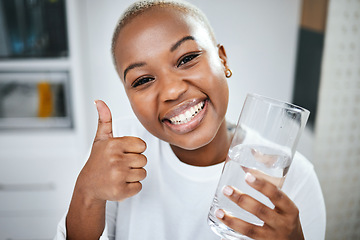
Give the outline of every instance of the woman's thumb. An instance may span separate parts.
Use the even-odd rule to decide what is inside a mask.
[[[101,100],[95,100],[95,104],[97,109],[99,118],[98,119],[98,126],[97,131],[94,142],[97,141],[101,140],[105,140],[113,137],[112,128],[112,117],[111,112],[109,108],[106,104],[106,103]]]

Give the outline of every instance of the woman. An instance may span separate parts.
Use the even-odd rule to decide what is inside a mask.
[[[207,227],[206,218],[231,141],[232,131],[225,119],[228,102],[228,91],[227,78],[231,76],[224,47],[217,44],[212,30],[206,18],[199,9],[184,2],[170,1],[158,2],[144,1],[134,3],[122,16],[114,32],[112,50],[115,67],[122,82],[134,112],[141,125],[132,119],[112,121],[110,109],[100,100],[96,101],[99,118],[98,129],[89,159],[79,175],[67,215],[59,225],[57,239],[98,239],[102,235],[102,239],[220,239]],[[321,190],[312,166],[305,158],[296,154],[282,191],[267,181],[250,176],[247,180],[250,185],[270,198],[276,208],[270,209],[246,195],[234,189],[224,193],[239,206],[254,214],[264,221],[264,226],[256,226],[233,217],[221,210],[217,211],[217,217],[234,230],[255,239],[305,239],[323,239],[325,229],[325,211]]]

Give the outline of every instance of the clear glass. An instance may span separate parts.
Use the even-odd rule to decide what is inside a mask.
[[[248,171],[257,178],[266,179],[281,188],[292,161],[300,137],[306,124],[310,111],[292,104],[254,94],[248,94],[245,101],[234,135],[219,183],[210,210],[208,217],[208,222],[213,231],[224,239],[251,239],[224,225],[221,221],[216,218],[215,213],[216,209],[222,209],[229,214],[256,225],[263,225],[263,221],[252,214],[242,209],[223,195],[222,191],[225,186],[229,185],[253,197],[269,207],[274,208],[274,206],[268,198],[259,192],[250,187],[245,181],[245,175]]]

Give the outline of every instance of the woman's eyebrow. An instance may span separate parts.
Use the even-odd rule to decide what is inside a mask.
[[[181,44],[188,40],[195,40],[195,38],[194,37],[189,35],[190,36],[186,36],[181,39],[174,44],[170,49],[171,52],[175,51]]]
[[[130,65],[124,70],[124,75],[123,73],[124,77],[124,82],[126,82],[126,75],[128,71],[134,68],[139,67],[146,65],[146,63],[144,62],[137,62],[139,63],[134,63]]]
[[[195,38],[194,37],[189,35],[184,37],[179,40],[174,44],[172,46],[170,49],[171,52],[175,51],[181,44],[188,40],[195,40]],[[123,73],[124,78],[124,82],[126,82],[126,76],[129,70],[134,69],[132,68],[140,67],[146,65],[146,63],[144,62],[137,62],[139,63],[134,63],[129,65],[124,71],[124,75]]]

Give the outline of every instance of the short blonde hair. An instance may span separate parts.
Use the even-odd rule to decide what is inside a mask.
[[[216,44],[215,34],[206,16],[200,9],[193,5],[187,2],[180,0],[141,0],[143,1],[138,1],[129,6],[125,12],[121,16],[117,23],[113,34],[111,46],[111,53],[114,64],[116,68],[115,48],[118,37],[123,27],[128,24],[131,20],[145,12],[153,8],[162,8],[166,7],[175,9],[184,13],[192,16],[198,19],[200,23],[204,26],[208,33],[214,44]]]

